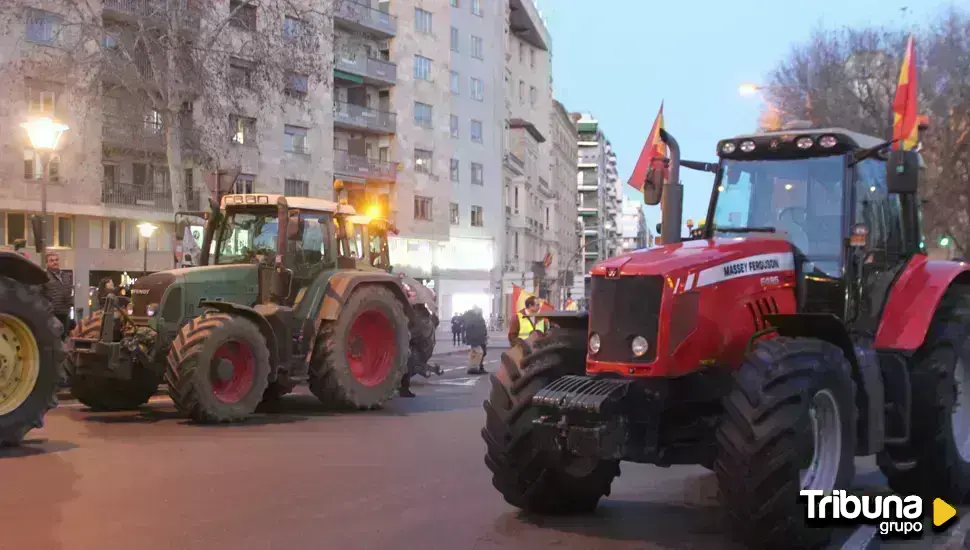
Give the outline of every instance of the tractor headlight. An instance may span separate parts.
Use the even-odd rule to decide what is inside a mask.
[[[727,142],[722,145],[721,151],[725,154],[730,154],[734,152],[736,148],[735,144],[731,142]]]
[[[821,147],[825,148],[829,148],[834,147],[837,143],[837,139],[833,136],[827,135],[821,137],[818,142]]]
[[[146,308],[146,313],[148,317],[153,317],[156,313],[158,309],[158,303],[152,303],[154,304],[149,304]]]
[[[796,144],[799,149],[808,149],[812,147],[814,143],[813,139],[809,137],[804,137],[797,139]]]
[[[589,337],[589,347],[591,354],[595,355],[599,352],[601,344],[600,338],[598,334],[594,333]]]
[[[649,346],[648,342],[645,337],[640,336],[636,336],[632,341],[631,347],[632,353],[637,357],[641,357],[648,352]]]
[[[754,141],[747,140],[741,143],[740,146],[741,151],[745,153],[749,153],[753,151],[756,147]]]

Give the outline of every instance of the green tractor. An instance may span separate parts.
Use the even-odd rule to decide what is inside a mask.
[[[338,408],[377,409],[393,395],[405,373],[409,354],[409,324],[414,316],[401,281],[387,272],[356,270],[357,259],[348,254],[349,242],[341,236],[339,217],[354,214],[351,208],[321,199],[262,194],[225,195],[219,208],[207,215],[199,265],[156,273],[139,278],[132,287],[130,303],[111,295],[104,308],[83,321],[72,339],[72,395],[96,411],[134,409],[147,401],[164,379],[176,408],[199,422],[230,422],[247,418],[261,401],[283,395],[300,382],[308,382],[312,393],[327,405]]]
[[[61,325],[48,311],[41,289],[48,279],[46,272],[18,251],[26,244],[21,240],[12,251],[6,250],[0,251],[0,446],[17,446],[29,430],[41,427],[46,413],[57,404],[57,393],[63,350]],[[43,251],[43,241],[37,241],[39,253]]]

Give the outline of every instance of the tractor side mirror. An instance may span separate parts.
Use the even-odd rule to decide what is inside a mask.
[[[908,150],[891,150],[886,165],[886,184],[888,193],[905,194],[914,194],[918,192],[920,160],[919,152]]]
[[[662,230],[662,225],[661,223],[657,223],[655,228],[656,230],[656,234],[659,235],[661,234]]]
[[[184,239],[185,232],[190,226],[188,220],[182,219],[176,223],[175,233],[174,237],[176,241],[181,243]]]
[[[302,229],[303,229],[300,217],[300,210],[289,210],[287,216],[287,241],[298,241],[302,240]]]
[[[663,187],[665,183],[666,172],[662,163],[651,163],[646,175],[643,187],[643,199],[645,204],[651,206],[658,205],[661,201],[663,191]]]

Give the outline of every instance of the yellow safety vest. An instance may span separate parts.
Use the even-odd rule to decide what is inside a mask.
[[[518,316],[520,327],[518,337],[523,340],[528,338],[532,333],[533,331],[537,330],[543,333],[547,331],[548,325],[548,319],[539,319],[534,326],[531,319],[531,317],[519,311]]]

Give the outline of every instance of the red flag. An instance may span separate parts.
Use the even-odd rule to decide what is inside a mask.
[[[893,146],[897,149],[913,149],[917,146],[919,125],[917,76],[914,39],[911,35],[908,40],[895,96],[892,107],[893,111],[893,138],[898,140]]]
[[[638,190],[642,190],[646,177],[650,168],[657,170],[664,170],[665,174],[669,174],[668,169],[664,162],[667,154],[667,147],[660,137],[660,130],[664,128],[663,111],[663,101],[648,138],[642,150],[628,184]]]

